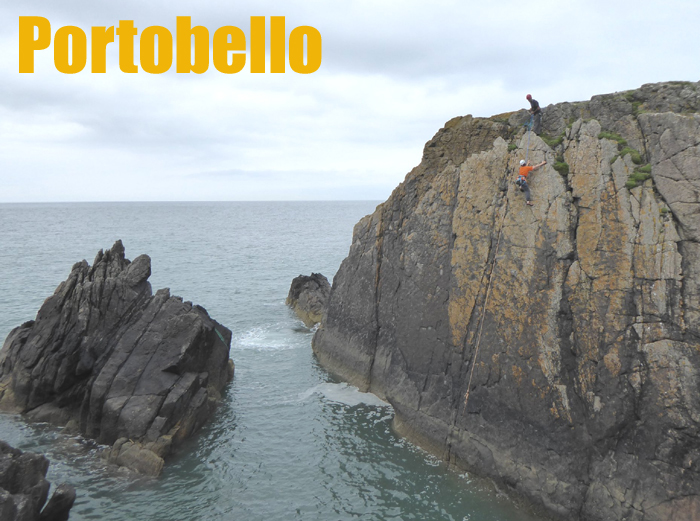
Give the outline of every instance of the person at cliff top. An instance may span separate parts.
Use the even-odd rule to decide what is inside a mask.
[[[525,192],[526,200],[526,205],[532,206],[531,197],[530,191],[527,182],[527,178],[530,173],[531,172],[538,169],[547,163],[543,160],[540,164],[533,166],[528,165],[525,160],[520,160],[520,167],[518,177],[515,183],[519,186],[521,191]]]
[[[526,98],[530,103],[531,107],[529,110],[533,117],[533,130],[537,136],[540,132],[541,123],[542,111],[539,104],[537,100],[533,99],[531,95],[527,93]]]

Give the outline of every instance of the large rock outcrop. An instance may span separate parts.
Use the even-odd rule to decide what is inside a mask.
[[[149,256],[141,255],[132,262],[125,258],[123,245],[119,240],[110,250],[98,253],[92,266],[85,261],[75,264],[69,276],[43,304],[35,319],[16,328],[10,333],[0,353],[0,408],[28,414],[31,418],[69,427],[104,444],[113,445],[109,460],[147,474],[158,474],[168,453],[203,424],[213,411],[224,387],[233,376],[233,365],[228,357],[232,332],[208,316],[204,308],[170,295],[168,289],[159,290],[154,296],[148,281],[151,272]]]
[[[0,439],[0,521],[63,521],[67,520],[76,497],[75,489],[70,485],[62,484],[57,487],[48,503],[46,502],[51,484],[45,479],[50,462],[42,455],[29,452],[21,452]]]
[[[451,463],[490,477],[566,520],[688,521],[700,519],[700,114],[700,83],[672,82],[545,108],[543,137],[527,136],[521,125],[528,118],[525,111],[482,119],[461,116],[450,121],[426,145],[421,163],[377,210],[357,223],[350,252],[334,279],[326,317],[314,338],[314,351],[324,366],[362,389],[376,393],[394,406],[396,429]],[[549,161],[530,177],[535,207],[528,207],[513,182],[519,160],[527,155],[532,162]]]
[[[304,323],[308,327],[312,327],[321,322],[326,308],[331,288],[327,278],[323,275],[319,273],[312,273],[310,276],[300,275],[294,278],[291,284],[286,303]]]

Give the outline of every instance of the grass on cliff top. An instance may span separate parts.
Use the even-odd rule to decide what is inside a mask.
[[[636,99],[635,91],[630,91],[626,93],[621,97],[632,105],[633,115],[636,116],[646,111],[642,108],[643,104],[643,101]]]

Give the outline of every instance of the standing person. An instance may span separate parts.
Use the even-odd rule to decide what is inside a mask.
[[[531,94],[527,94],[526,98],[530,103],[531,107],[529,111],[532,115],[534,119],[533,126],[533,130],[536,135],[540,135],[542,111],[538,102],[538,101],[532,98]]]
[[[546,160],[539,164],[534,166],[529,166],[525,160],[520,160],[520,167],[516,184],[519,186],[521,191],[525,192],[526,200],[526,205],[533,206],[531,200],[531,196],[527,182],[527,178],[530,172],[538,169],[546,164]]]

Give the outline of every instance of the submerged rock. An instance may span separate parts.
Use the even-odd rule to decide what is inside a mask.
[[[326,307],[331,288],[327,278],[321,274],[312,272],[311,276],[301,275],[293,279],[286,302],[294,311],[307,327],[312,327],[321,321]]]
[[[75,264],[69,276],[43,304],[35,319],[16,328],[10,333],[0,353],[0,407],[25,414],[32,419],[64,425],[104,444],[112,445],[122,437],[140,444],[142,451],[150,451],[149,459],[161,461],[160,465],[143,465],[125,457],[114,460],[141,472],[157,474],[162,466],[162,459],[203,424],[214,410],[223,389],[233,376],[233,364],[228,358],[232,332],[208,316],[204,308],[170,295],[168,288],[153,294],[148,279],[151,272],[149,256],[141,255],[132,262],[125,258],[122,242],[118,240],[110,250],[98,253],[92,266],[85,261]]]
[[[360,388],[373,392],[393,404],[397,430],[451,463],[491,478],[567,520],[687,521],[700,518],[700,114],[700,83],[674,82],[545,108],[542,137],[524,134],[521,112],[482,119],[469,116],[452,119],[426,145],[421,163],[376,211],[356,224],[351,250],[337,273],[322,326],[315,334],[312,347],[323,365]],[[520,159],[528,155],[533,165],[547,159],[547,165],[529,176],[535,207],[528,207],[513,182]]]
[[[58,486],[48,503],[44,506],[49,493],[50,484],[45,478],[50,462],[42,455],[16,449],[0,439],[0,521],[63,521],[67,520],[76,497],[76,491],[71,485],[63,484]]]

